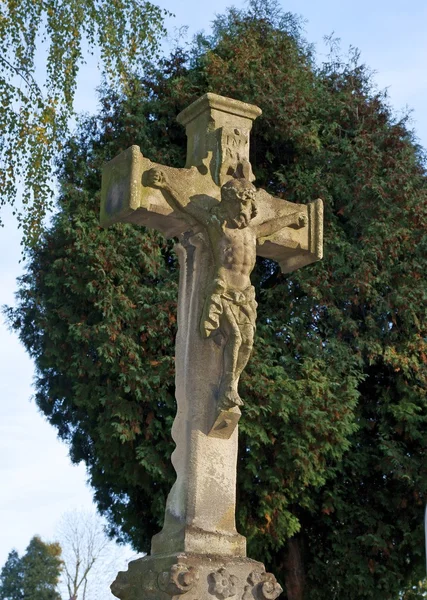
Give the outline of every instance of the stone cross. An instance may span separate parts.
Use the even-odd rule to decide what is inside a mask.
[[[152,538],[151,555],[130,564],[128,573],[120,573],[111,590],[122,600],[163,599],[188,593],[187,600],[201,600],[237,596],[243,600],[274,600],[281,590],[273,576],[266,573],[262,564],[246,558],[246,539],[235,531],[235,506],[238,422],[243,404],[238,392],[238,381],[251,353],[256,322],[256,300],[250,278],[257,254],[278,261],[283,272],[287,273],[322,258],[323,205],[320,199],[306,205],[298,205],[272,196],[252,184],[254,177],[249,159],[249,136],[253,121],[262,111],[255,106],[209,93],[201,97],[178,115],[177,121],[186,127],[188,143],[186,168],[178,169],[159,165],[143,157],[138,146],[133,146],[105,165],[102,182],[101,225],[107,226],[115,222],[130,222],[157,229],[168,237],[178,237],[177,251],[180,265],[176,351],[176,388],[177,414],[171,431],[176,447],[171,460],[178,475],[168,497],[163,530]]]

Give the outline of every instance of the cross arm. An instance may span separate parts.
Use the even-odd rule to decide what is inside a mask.
[[[143,156],[138,146],[135,145],[127,149],[104,166],[102,178],[100,223],[105,227],[117,222],[127,222],[142,225],[159,230],[168,237],[177,236],[189,229],[189,223],[177,203],[169,202],[170,197],[165,198],[161,189],[152,185],[148,174],[153,171],[162,171],[169,181],[173,181],[175,187],[185,189],[190,197],[192,191],[199,188],[201,175],[195,167],[179,169],[160,165],[151,161]]]
[[[263,190],[257,190],[256,201],[258,216],[254,220],[253,225],[256,229],[257,237],[257,254],[262,257],[277,261],[283,273],[289,273],[301,267],[321,259],[323,254],[323,202],[319,199],[306,205],[295,204],[272,196]]]
[[[206,209],[194,202],[190,201],[187,190],[188,184],[185,179],[175,180],[162,168],[152,168],[145,174],[144,183],[149,186],[159,189],[162,191],[166,200],[173,210],[181,211],[190,225],[195,225],[198,223],[204,226],[207,224],[209,213]]]

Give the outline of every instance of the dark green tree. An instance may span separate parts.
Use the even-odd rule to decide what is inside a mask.
[[[240,383],[245,405],[240,430],[238,529],[248,537],[250,555],[265,562],[283,583],[289,600],[334,598],[390,600],[420,578],[424,567],[422,518],[427,489],[426,308],[427,184],[423,155],[404,119],[396,120],[383,93],[376,91],[369,71],[354,52],[346,62],[336,57],[317,68],[311,47],[302,39],[297,19],[280,13],[272,3],[251,2],[247,11],[232,10],[217,19],[211,37],[198,36],[188,52],[179,49],[135,80],[121,97],[104,88],[100,115],[82,121],[78,134],[70,140],[59,166],[61,189],[56,217],[31,255],[20,284],[16,308],[8,310],[9,320],[37,365],[36,402],[69,445],[73,461],[86,463],[98,507],[109,519],[112,535],[131,541],[138,550],[148,550],[151,536],[161,528],[165,499],[175,476],[168,460],[173,448],[169,433],[174,414],[173,346],[176,324],[177,265],[170,244],[158,234],[128,225],[117,225],[105,231],[98,226],[101,165],[131,144],[139,144],[146,157],[180,167],[185,161],[185,134],[175,120],[177,113],[207,90],[259,105],[264,113],[254,124],[250,156],[259,186],[294,202],[306,203],[320,196],[325,202],[325,260],[284,277],[272,262],[260,259],[253,277],[260,308],[254,354]]]
[[[427,580],[425,579],[415,583],[399,595],[399,600],[422,600],[426,597],[427,587]]]
[[[16,550],[12,550],[9,554],[7,560],[0,573],[0,598],[3,600],[22,600],[22,584],[23,576],[21,560]]]
[[[45,543],[36,535],[30,542],[24,554],[21,558],[15,550],[11,551],[5,564],[0,572],[0,600],[62,600],[57,588],[62,567],[61,554],[61,549],[58,543]]]

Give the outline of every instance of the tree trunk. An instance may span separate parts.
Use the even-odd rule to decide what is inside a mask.
[[[288,541],[283,564],[283,570],[285,582],[285,588],[288,600],[304,600],[305,576],[303,558],[303,540],[301,536],[295,536]]]

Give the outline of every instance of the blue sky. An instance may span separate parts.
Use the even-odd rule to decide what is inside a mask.
[[[21,553],[36,532],[46,539],[53,539],[56,524],[62,513],[70,509],[91,506],[91,491],[87,486],[84,466],[71,466],[66,446],[57,440],[55,432],[38,412],[33,402],[29,401],[32,391],[33,365],[14,335],[1,323],[0,330],[0,473],[2,484],[0,499],[0,567],[4,562],[13,546]],[[413,126],[423,146],[427,148],[427,118],[425,109],[427,93],[427,40],[424,27],[427,22],[427,4],[425,0],[389,1],[384,0],[349,2],[345,0],[291,0],[286,2],[282,0],[280,4],[284,10],[300,14],[307,20],[305,27],[307,40],[315,44],[320,62],[325,55],[323,36],[333,33],[340,39],[343,52],[351,45],[360,48],[362,60],[376,72],[375,79],[380,89],[388,88],[391,103],[398,114],[407,107],[412,109]],[[21,273],[19,235],[10,211],[4,210],[3,216],[6,227],[0,230],[1,281],[0,304],[12,304],[16,277]],[[202,29],[208,31],[215,14],[221,14],[232,2],[221,0],[208,4],[193,0],[163,0],[158,4],[177,14],[176,18],[167,20],[169,29],[188,25],[190,35]],[[96,111],[96,96],[95,89],[98,78],[95,64],[91,63],[80,73],[76,109],[91,112]],[[235,0],[234,5],[239,8],[246,6],[241,0]]]

